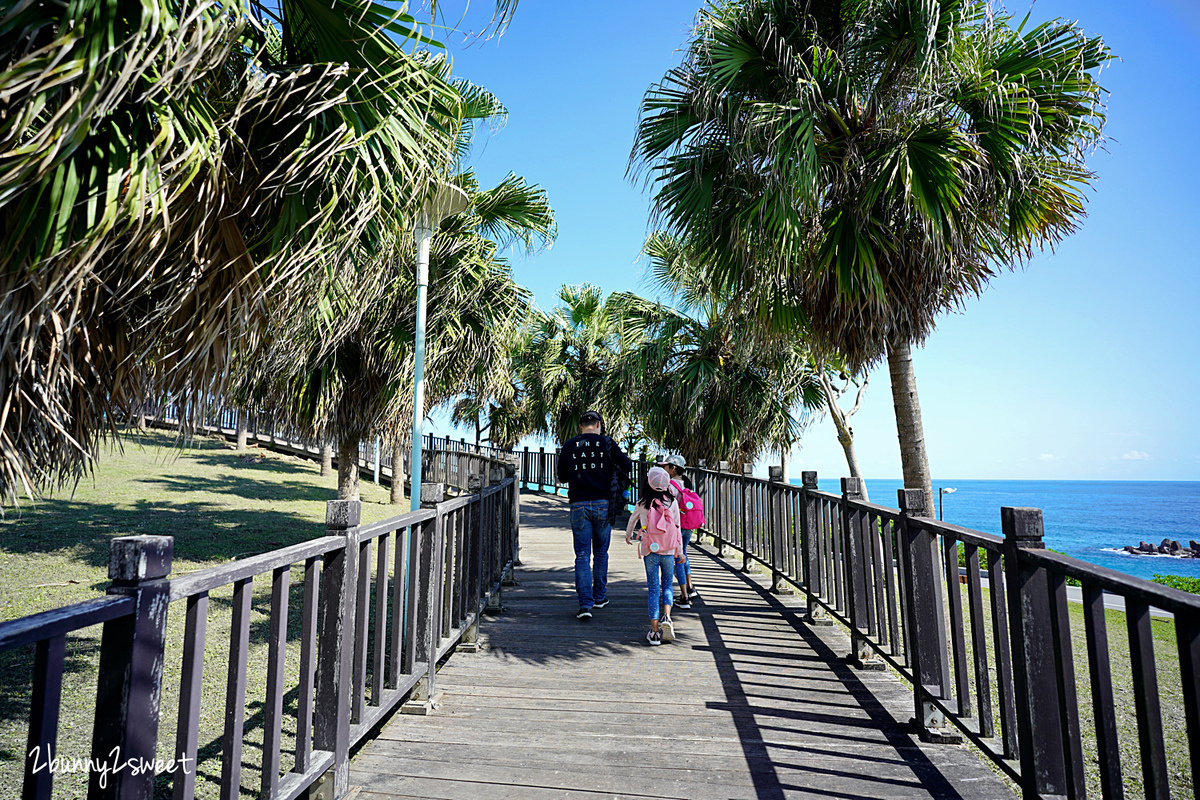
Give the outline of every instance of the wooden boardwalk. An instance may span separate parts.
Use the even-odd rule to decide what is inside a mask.
[[[911,693],[889,672],[857,672],[842,662],[850,641],[841,627],[810,628],[800,620],[800,598],[771,596],[764,575],[741,575],[736,561],[716,558],[712,548],[691,551],[694,580],[702,595],[692,610],[675,612],[677,642],[653,648],[646,645],[645,577],[639,558],[616,532],[611,550],[609,604],[588,623],[574,620],[573,555],[565,502],[554,497],[523,494],[519,586],[504,590],[507,613],[484,621],[479,654],[455,653],[439,674],[439,688],[446,693],[440,710],[428,717],[398,715],[353,758],[350,782],[357,800],[409,797],[454,799],[537,800],[544,798],[956,798],[1012,800],[1015,796],[984,762],[963,746],[921,745],[911,730]]]

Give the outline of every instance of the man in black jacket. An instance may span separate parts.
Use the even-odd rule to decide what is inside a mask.
[[[593,607],[603,607],[608,603],[606,590],[611,529],[608,511],[612,496],[614,469],[629,473],[633,464],[613,440],[602,434],[603,420],[598,412],[589,409],[579,419],[580,434],[564,444],[559,452],[558,479],[569,486],[570,517],[574,540],[575,557],[575,582],[579,603],[578,620],[591,619]]]

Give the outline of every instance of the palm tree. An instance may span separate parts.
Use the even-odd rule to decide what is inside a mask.
[[[821,397],[809,349],[802,338],[764,337],[758,334],[759,324],[751,309],[742,308],[737,298],[713,294],[683,244],[669,237],[653,234],[644,245],[653,284],[670,293],[680,308],[674,308],[629,294],[615,295],[614,302],[642,333],[621,359],[622,391],[638,399],[635,411],[642,417],[647,436],[669,450],[679,451],[690,462],[728,460],[737,470],[766,452],[790,453],[812,413],[820,407]]]
[[[578,419],[585,410],[596,409],[604,416],[606,433],[622,441],[636,424],[632,396],[618,385],[617,375],[622,354],[641,331],[612,297],[605,298],[598,287],[586,285],[562,286],[559,293],[560,304],[551,313],[537,311],[517,352],[516,364],[531,432],[552,437],[560,444],[578,434]]]
[[[403,439],[410,434],[416,306],[415,249],[409,231],[398,236],[392,251],[374,255],[369,267],[346,266],[330,280],[311,314],[280,321],[266,355],[248,367],[241,393],[269,400],[284,411],[304,433],[337,442],[339,498],[358,496],[357,455],[360,442],[377,432],[392,441],[396,490]],[[493,189],[481,190],[470,170],[453,179],[468,193],[467,210],[442,222],[431,243],[426,355],[429,407],[449,402],[468,388],[480,365],[507,359],[513,330],[522,325],[531,308],[530,294],[512,280],[511,269],[498,253],[506,243],[534,244],[554,238],[553,214],[543,190],[511,175]],[[477,100],[483,91],[470,87]],[[493,97],[488,107],[499,108]]]
[[[1111,57],[1103,42],[1060,20],[1033,26],[1017,23],[982,0],[899,0],[885,3],[854,0],[744,0],[709,5],[702,13],[684,62],[646,92],[632,162],[649,173],[658,221],[704,256],[709,281],[720,291],[743,292],[780,334],[803,322],[817,347],[841,354],[854,372],[887,357],[892,383],[905,485],[925,490],[927,509],[934,507],[910,350],[931,332],[939,315],[981,290],[995,270],[1022,262],[1075,230],[1084,214],[1084,193],[1092,178],[1083,157],[1100,139],[1104,116],[1095,72]]]
[[[105,432],[146,397],[135,378],[141,364],[154,360],[157,396],[191,389],[219,393],[238,348],[253,347],[275,312],[300,306],[321,285],[327,266],[385,243],[397,217],[409,215],[441,168],[452,162],[461,97],[448,82],[446,60],[415,49],[424,39],[413,19],[364,0],[217,3],[188,6],[157,0],[127,8],[98,0],[77,0],[63,5],[13,5],[0,31],[0,89],[7,111],[0,119],[0,291],[6,299],[0,329],[0,492],[10,497],[81,473]],[[514,2],[499,5],[499,23],[508,21]]]

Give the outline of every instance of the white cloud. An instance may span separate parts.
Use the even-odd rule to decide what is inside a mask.
[[[1045,461],[1050,461],[1055,460],[1055,455],[1048,453],[1044,453],[1039,456],[1039,459]]]
[[[1135,450],[1131,450],[1119,456],[1114,456],[1112,460],[1121,460],[1144,461],[1151,460],[1151,456],[1147,453]]]

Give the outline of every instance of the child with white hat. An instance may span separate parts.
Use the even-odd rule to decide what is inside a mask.
[[[678,505],[670,486],[670,477],[666,470],[656,466],[648,470],[641,488],[641,497],[627,525],[626,543],[633,544],[635,527],[640,523],[644,529],[640,539],[639,554],[643,559],[647,577],[650,629],[646,637],[648,643],[655,646],[675,639],[670,607],[673,599],[673,581],[675,564],[684,562],[684,553],[679,521],[680,517]]]

